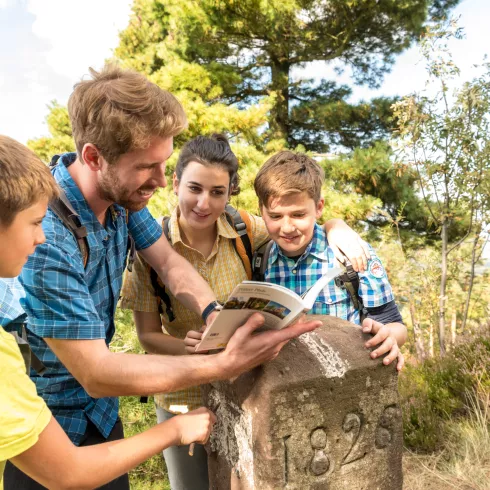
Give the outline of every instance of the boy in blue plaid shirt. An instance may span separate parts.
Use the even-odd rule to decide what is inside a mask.
[[[274,242],[268,258],[265,280],[288,288],[300,295],[309,289],[326,272],[337,265],[333,250],[329,247],[325,232],[316,222],[321,216],[324,205],[321,189],[325,174],[318,164],[305,154],[283,151],[268,159],[257,175],[254,184],[263,218],[271,238]],[[406,341],[407,332],[395,302],[393,293],[382,263],[370,246],[371,255],[366,272],[359,274],[359,294],[367,311],[367,316],[362,323],[363,332],[375,334],[367,343],[366,347],[379,346],[370,353],[373,359],[387,353],[383,364],[389,364],[398,358],[397,369],[401,370],[404,360],[398,348]],[[331,315],[361,325],[359,313],[347,291],[331,281],[322,291],[312,309],[311,314]]]

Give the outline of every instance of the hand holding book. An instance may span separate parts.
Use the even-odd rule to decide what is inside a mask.
[[[271,329],[281,329],[295,322],[303,313],[307,313],[312,307],[321,291],[343,271],[339,268],[332,268],[324,275],[301,297],[291,290],[275,284],[251,281],[244,281],[235,288],[226,302],[223,308],[218,314],[211,325],[204,333],[201,341],[197,346],[194,342],[196,336],[190,335],[193,340],[189,339],[189,347],[195,347],[195,352],[201,352],[216,349],[225,348],[227,343],[237,328],[244,324],[251,315],[256,312],[262,313],[265,320],[264,327]]]

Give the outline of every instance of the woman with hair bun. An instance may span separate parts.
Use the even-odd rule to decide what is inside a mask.
[[[190,262],[210,285],[219,301],[224,303],[235,286],[248,278],[244,262],[235,247],[234,241],[239,236],[227,217],[225,209],[231,196],[239,193],[238,162],[225,135],[212,135],[211,137],[199,136],[186,143],[180,152],[173,178],[173,189],[178,198],[178,204],[168,220],[168,234],[172,247]],[[169,304],[164,304],[156,293],[149,266],[139,257],[135,262],[131,273],[127,273],[122,291],[121,307],[132,309],[139,339],[146,352],[155,354],[180,355],[193,352],[193,347],[186,347],[186,341],[202,328],[202,318],[186,308],[175,299],[167,289]],[[196,446],[194,455],[190,457],[185,447],[171,447],[163,451],[172,490],[208,490],[207,454],[202,446]],[[195,387],[178,392],[156,395],[155,400],[158,423],[178,415],[201,406],[200,387]],[[256,250],[269,239],[265,224],[261,218],[242,211],[251,238],[252,248]]]

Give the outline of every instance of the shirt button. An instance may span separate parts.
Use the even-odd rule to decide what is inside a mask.
[[[296,271],[298,270],[294,269],[292,270],[293,274],[296,274],[298,272]]]

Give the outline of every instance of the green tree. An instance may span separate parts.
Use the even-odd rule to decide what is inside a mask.
[[[350,105],[346,100],[350,93],[349,88],[324,79],[315,85],[312,80],[297,80],[292,76],[293,70],[313,61],[336,62],[352,68],[355,83],[378,87],[394,60],[394,56],[404,50],[420,35],[428,15],[440,16],[457,4],[460,0],[333,0],[320,2],[312,0],[167,0],[135,0],[130,26],[120,34],[121,42],[115,53],[118,58],[149,74],[155,73],[177,59],[196,64],[208,70],[214,86],[220,89],[209,95],[208,101],[247,106],[266,96],[274,96],[269,122],[270,137],[281,140],[290,146],[302,143],[309,149],[323,151],[334,143],[353,148],[366,140],[371,141],[385,135],[391,124],[389,102],[383,99],[373,101],[374,111],[367,109],[369,104]]]
[[[46,122],[51,135],[50,137],[43,137],[29,140],[26,145],[39,156],[44,162],[48,163],[53,155],[75,150],[75,146],[72,137],[71,125],[66,107],[62,106],[55,101],[47,105],[49,112],[46,118]]]
[[[440,253],[441,275],[440,279],[438,317],[439,327],[439,348],[442,356],[446,350],[445,337],[448,281],[450,277],[448,260],[451,253],[461,246],[475,227],[475,221],[487,220],[487,213],[482,212],[487,200],[485,196],[490,176],[489,156],[490,124],[488,115],[490,111],[490,65],[485,66],[485,74],[456,90],[452,96],[448,85],[460,74],[452,60],[447,46],[448,39],[461,37],[461,32],[453,21],[436,25],[427,32],[422,43],[422,51],[426,59],[429,78],[428,86],[435,90],[434,94],[414,94],[395,104],[395,113],[398,118],[399,145],[403,161],[410,161],[417,174],[420,191],[431,218],[439,231],[441,248]],[[456,238],[451,236],[451,228],[460,224],[467,228]]]
[[[402,207],[404,218],[401,222],[401,228],[419,231],[428,231],[428,213],[416,192],[417,175],[409,165],[403,163],[395,162],[393,152],[388,144],[384,142],[376,142],[373,146],[366,148],[359,148],[347,155],[343,155],[338,158],[324,161],[324,165],[327,179],[331,181],[333,189],[344,194],[354,193],[359,196],[371,196],[381,201],[381,206],[377,210],[373,208],[369,214],[363,218],[375,226],[388,224],[397,217]]]

